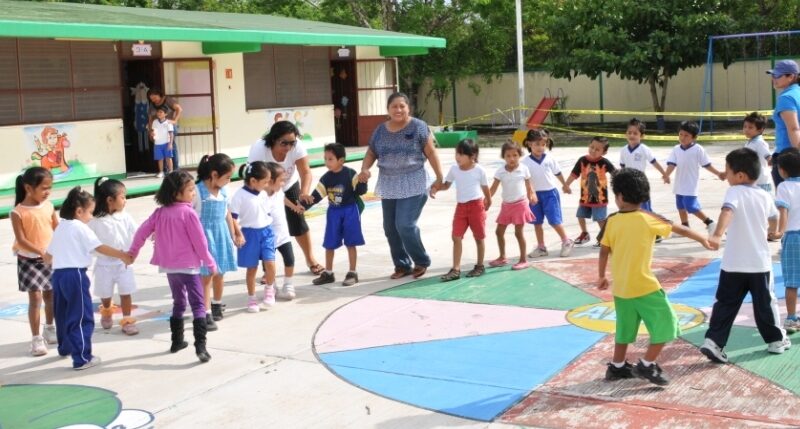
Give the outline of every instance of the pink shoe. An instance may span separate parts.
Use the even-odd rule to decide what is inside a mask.
[[[512,266],[512,270],[520,270],[529,268],[530,264],[526,261],[524,262],[519,262],[515,264]]]
[[[508,264],[508,262],[506,258],[498,258],[488,263],[490,264],[487,264],[491,267],[498,267],[503,266]]]

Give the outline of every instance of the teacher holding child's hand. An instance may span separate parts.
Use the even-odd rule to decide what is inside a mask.
[[[389,245],[395,269],[390,278],[398,279],[410,274],[415,278],[424,275],[431,262],[422,242],[417,222],[427,199],[427,173],[424,167],[425,161],[428,160],[437,178],[430,188],[438,190],[442,183],[442,170],[434,145],[433,137],[427,124],[421,120],[410,116],[410,100],[404,93],[395,93],[389,96],[387,106],[389,119],[377,127],[369,142],[369,147],[364,157],[359,178],[360,182],[367,182],[370,177],[369,169],[377,160],[379,173],[375,194],[382,198],[383,226]]]

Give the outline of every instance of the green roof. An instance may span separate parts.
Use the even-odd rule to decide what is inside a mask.
[[[138,8],[82,4],[0,0],[0,37],[61,38],[116,40],[196,41],[213,46],[243,46],[257,44],[279,44],[328,46],[347,45],[416,48],[410,51],[419,53],[428,48],[442,48],[446,46],[446,39],[320,22],[301,20],[269,15],[243,14]]]

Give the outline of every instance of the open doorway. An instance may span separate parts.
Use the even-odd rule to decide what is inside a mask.
[[[335,59],[331,61],[331,80],[332,102],[334,109],[334,124],[336,141],[347,146],[358,146],[358,133],[357,129],[358,121],[358,108],[357,103],[356,80],[355,60],[351,58],[349,59]]]
[[[122,95],[124,135],[126,170],[129,174],[157,172],[156,164],[153,158],[153,146],[146,133],[148,101],[146,95],[147,89],[155,87],[163,88],[163,75],[161,61],[156,59],[121,61],[122,84],[123,82]]]

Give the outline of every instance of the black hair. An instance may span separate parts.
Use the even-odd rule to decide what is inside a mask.
[[[402,98],[406,104],[407,104],[410,108],[411,104],[409,97],[404,93],[400,92],[395,92],[388,97],[387,104],[387,109],[392,103],[394,101],[399,98]]]
[[[120,181],[115,179],[110,179],[106,177],[99,177],[94,184],[95,208],[93,214],[96,217],[102,217],[110,214],[108,203],[108,198],[116,198],[120,192],[125,192],[126,188],[124,184]]]
[[[463,139],[456,145],[456,153],[470,157],[474,157],[476,163],[478,161],[479,149],[478,145],[474,140],[470,139]]]
[[[324,152],[331,152],[338,159],[346,159],[346,150],[344,145],[340,143],[329,143],[324,146]]]
[[[94,201],[94,197],[86,191],[82,190],[80,186],[76,186],[70,190],[60,209],[59,216],[64,219],[69,220],[75,219],[76,212],[78,208],[86,209]]]
[[[25,199],[26,195],[25,185],[28,185],[35,189],[37,187],[47,178],[53,179],[52,173],[47,169],[36,166],[28,169],[22,174],[17,176],[15,183],[15,199],[14,206],[18,205]]]
[[[603,153],[606,154],[608,150],[609,146],[609,142],[607,138],[602,136],[594,136],[591,141],[590,144],[595,141],[601,143],[603,146]]]
[[[765,129],[768,120],[764,116],[757,112],[752,112],[745,117],[743,121],[753,124],[757,130],[761,131]]]
[[[170,206],[176,202],[178,194],[182,192],[189,183],[194,181],[194,179],[190,173],[182,170],[175,170],[165,176],[154,198],[157,203],[162,206]]]
[[[165,95],[162,89],[158,87],[152,87],[154,88],[150,88],[147,92],[147,94],[148,100],[151,95],[157,95],[162,98],[166,96]]]
[[[526,135],[523,142],[524,146],[527,147],[528,151],[531,152],[533,151],[527,143],[528,142],[534,142],[545,139],[547,142],[548,150],[552,150],[553,145],[553,141],[549,137],[549,132],[544,129],[535,129],[533,130],[529,130]]]
[[[650,188],[648,180],[645,174],[641,171],[631,168],[622,168],[612,178],[612,190],[615,195],[621,195],[623,201],[632,204],[642,204],[650,199]]]
[[[748,148],[739,148],[728,153],[725,159],[726,163],[733,173],[744,173],[750,180],[754,181],[759,178],[761,171],[761,167],[758,154],[754,151]]]
[[[263,135],[262,138],[265,142],[265,146],[272,148],[279,138],[286,134],[291,133],[296,136],[300,136],[300,131],[292,122],[283,120],[274,123],[268,132]]]
[[[502,145],[501,150],[501,158],[504,158],[506,151],[516,151],[519,155],[522,158],[523,154],[521,147],[514,142],[507,142]]]
[[[204,155],[201,159],[197,168],[197,176],[196,183],[209,179],[211,179],[211,173],[216,172],[220,177],[233,171],[235,167],[235,164],[229,156],[223,153],[218,153],[213,155]]]
[[[166,113],[164,114],[168,113],[168,109],[165,105],[161,104],[163,105],[158,106],[155,108],[156,112],[160,111]]]
[[[637,118],[632,118],[628,123],[627,127],[637,127],[641,135],[644,135],[646,130],[646,124],[642,121],[641,121]]]
[[[780,169],[783,169],[787,176],[788,177],[800,177],[800,151],[796,148],[789,148],[780,153],[777,158],[777,162]]]
[[[238,172],[240,177],[243,179],[245,186],[249,186],[250,179],[261,180],[265,178],[270,176],[270,171],[265,162],[261,161],[254,161],[254,162],[241,165]]]
[[[284,168],[281,164],[274,162],[267,162],[266,165],[269,171],[272,183],[279,177],[279,176],[285,172]]]
[[[679,129],[688,133],[692,135],[693,138],[696,138],[700,130],[698,124],[692,121],[684,121],[680,123]]]

